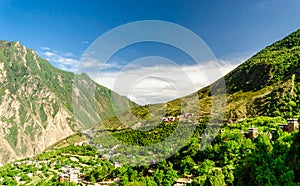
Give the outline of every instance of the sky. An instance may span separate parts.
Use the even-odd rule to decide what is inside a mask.
[[[49,1],[33,0],[29,1],[15,0],[0,0],[0,40],[19,41],[28,48],[32,48],[42,57],[47,59],[56,67],[64,70],[76,72],[84,54],[97,38],[117,27],[131,22],[147,20],[157,20],[169,22],[182,26],[199,36],[213,53],[223,76],[260,50],[296,30],[300,28],[300,0],[232,0],[228,1],[222,0],[204,0],[200,1],[178,0],[155,0],[147,1],[141,0],[125,1],[85,0],[87,1],[71,0],[61,1],[55,0]],[[221,77],[220,73],[213,79],[207,79],[197,69],[197,62],[193,61],[190,56],[174,47],[165,44],[150,42],[144,42],[129,46],[121,50],[110,59],[108,69],[99,74],[94,72],[89,74],[95,81],[124,95],[141,104],[167,101],[184,95],[176,93],[182,84],[173,84],[165,78],[157,77],[165,74],[164,69],[168,69],[168,75],[178,79],[177,72],[184,72],[194,87],[183,94],[187,94],[208,84]],[[137,79],[129,89],[121,90],[116,86],[120,72],[131,77],[129,79]],[[139,65],[133,69],[125,68],[137,61],[145,66]],[[159,74],[151,75],[154,67],[161,70]],[[161,56],[161,58],[146,59],[146,56]],[[146,79],[143,74],[151,74]],[[99,65],[93,69],[103,67]],[[168,58],[174,63],[169,63]]]

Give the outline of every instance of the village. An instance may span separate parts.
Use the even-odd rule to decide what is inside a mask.
[[[35,157],[28,158],[14,162],[15,163],[10,164],[10,169],[15,170],[15,175],[11,178],[19,185],[34,185],[38,184],[42,180],[46,182],[52,179],[56,180],[62,183],[73,183],[77,185],[100,186],[115,184],[119,184],[120,180],[119,178],[98,182],[93,182],[85,180],[86,172],[95,169],[103,163],[107,159],[102,157],[98,159],[98,155],[92,156],[82,156],[74,154],[66,153],[60,153],[60,158],[58,159],[55,157],[45,160],[36,160]],[[181,185],[185,185],[192,182],[192,179],[186,178],[179,178],[175,181],[175,185],[179,186]],[[86,142],[82,142],[74,144],[78,147],[82,147],[87,146]],[[115,168],[120,168],[122,165],[116,162],[111,165]],[[25,167],[29,169],[26,175],[19,174],[18,172],[24,171]],[[149,174],[155,173],[150,169]],[[0,181],[3,181],[3,176]]]
[[[97,154],[85,155],[81,155],[77,153],[65,152],[58,152],[60,149],[55,149],[49,152],[49,158],[32,157],[17,161],[11,164],[11,169],[15,170],[15,174],[11,177],[20,185],[25,184],[34,185],[43,180],[49,180],[53,179],[62,182],[70,182],[83,185],[109,185],[113,183],[117,184],[120,180],[117,178],[100,182],[90,182],[85,179],[87,172],[97,168],[99,166],[106,162],[116,169],[122,166],[120,163],[116,162],[113,163],[109,161],[112,156],[112,152],[119,146],[115,146],[110,149],[105,149],[100,143],[97,146],[98,151],[102,151],[107,153],[101,155],[101,157]],[[294,131],[299,130],[298,118],[290,118],[286,120],[286,124],[278,124],[278,127],[284,131],[289,133]],[[194,121],[199,119],[199,116],[189,113],[184,114],[184,115],[176,117],[165,117],[161,118],[161,121],[167,123],[172,123],[179,119],[182,119],[191,123]],[[263,132],[259,131],[257,127],[249,127],[247,132],[241,131],[241,133],[247,138],[255,138]],[[85,140],[73,144],[73,150],[78,149],[74,152],[79,152],[92,145],[91,141]],[[185,185],[192,182],[192,179],[188,178],[179,178],[175,181],[175,185]],[[267,133],[271,140],[273,135],[278,130],[273,128],[271,133]],[[225,129],[219,129],[217,133],[222,134],[226,133]],[[28,170],[26,175],[20,174],[24,169]],[[59,154],[59,158],[55,157]],[[3,181],[3,176],[0,181]]]
[[[188,123],[192,123],[200,121],[208,115],[209,115],[209,113],[205,113],[205,115],[200,115],[189,113],[185,113],[185,114],[177,116],[177,117],[170,116],[168,117],[162,117],[161,120],[162,122],[169,123],[175,122],[176,120],[187,121]],[[300,129],[299,128],[298,118],[287,118],[286,120],[286,124],[279,123],[278,126],[284,131],[289,133]],[[259,132],[257,127],[252,127],[248,128],[248,131],[241,131],[242,135],[243,133],[246,138],[255,138],[262,132]],[[277,131],[276,129],[272,129],[272,132],[267,134],[270,138],[271,139],[272,139],[272,135]],[[218,130],[219,134],[223,134],[225,133],[225,129],[220,129]],[[228,124],[226,119],[221,122]],[[204,136],[207,136],[206,132],[205,134],[204,132]]]
[[[39,159],[35,157],[27,158],[26,159],[17,161],[11,164],[9,169],[12,169],[15,175],[12,175],[13,180],[17,182],[18,185],[28,184],[29,185],[35,185],[41,181],[45,181],[53,179],[57,180],[60,182],[71,182],[76,184],[87,185],[110,185],[111,183],[118,182],[118,179],[95,183],[90,182],[85,180],[86,172],[90,171],[96,168],[102,164],[105,159],[103,158],[98,158],[98,155],[93,156],[79,155],[72,153],[67,153],[59,153],[59,158],[54,157],[43,160],[36,160]],[[85,142],[76,144],[73,148],[84,148],[88,145]],[[120,166],[118,163],[110,164],[116,168]],[[27,174],[20,174],[26,169]],[[3,181],[3,176],[0,181]]]

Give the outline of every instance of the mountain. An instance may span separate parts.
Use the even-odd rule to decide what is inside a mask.
[[[260,51],[226,75],[224,77],[226,88],[226,106],[225,110],[224,121],[231,123],[251,117],[264,116],[275,116],[290,117],[300,115],[300,95],[298,97],[300,81],[300,29],[283,38]],[[143,120],[141,123],[146,125],[154,120],[155,116],[162,116],[163,113],[167,116],[175,116],[189,112],[205,117],[209,117],[213,112],[211,108],[212,99],[211,92],[212,87],[216,87],[223,80],[219,80],[209,86],[205,87],[194,93],[188,96],[171,101],[164,104],[148,105],[132,109],[130,111],[123,113],[122,117],[114,118],[110,118],[105,122],[109,127],[120,128],[124,127],[124,122],[128,126],[133,126]]]
[[[297,30],[284,38],[263,49],[229,73],[224,78],[226,83],[227,95],[226,114],[225,119],[231,121],[241,120],[249,117],[264,116],[284,116],[286,117],[299,115],[300,111],[299,107],[300,101],[299,96],[296,94],[299,92],[300,74],[300,30]],[[210,105],[209,98],[210,100],[210,87],[206,87],[198,91],[200,102],[206,112],[210,112],[208,105]]]
[[[250,117],[265,116],[275,116],[290,117],[300,115],[300,95],[298,97],[300,81],[300,29],[283,38],[260,51],[226,75],[223,80],[217,81],[211,85],[201,89],[195,93],[185,97],[171,101],[165,104],[152,105],[143,107],[140,109],[135,109],[134,112],[143,117],[151,117],[150,112],[154,110],[148,108],[153,107],[157,108],[156,112],[161,113],[166,112],[166,115],[173,116],[181,115],[183,106],[189,112],[193,112],[201,115],[205,117],[212,114],[211,106],[212,100],[211,91],[212,87],[216,86],[224,80],[226,85],[226,104],[224,120],[230,123],[245,119]],[[122,125],[116,121],[110,120],[109,124],[116,123],[116,127]],[[130,118],[131,112],[123,118]],[[199,98],[199,102],[194,100]]]
[[[112,95],[122,104],[126,99],[95,83],[86,74],[76,75],[55,69],[46,61],[41,59],[31,50],[26,49],[18,43],[1,42],[0,65],[0,72],[1,92],[0,112],[1,116],[1,160],[11,160],[34,152],[38,145],[45,147],[64,137],[69,136],[45,151],[30,159],[25,159],[0,167],[0,184],[11,185],[21,184],[34,185],[58,185],[95,184],[146,185],[167,185],[191,183],[197,185],[299,185],[299,170],[300,134],[298,130],[284,131],[280,126],[287,121],[283,118],[300,116],[299,72],[300,62],[300,29],[281,40],[263,49],[224,77],[227,91],[227,102],[225,112],[225,123],[212,143],[202,150],[202,141],[207,135],[202,135],[208,122],[202,119],[214,114],[211,110],[212,97],[211,88],[217,87],[221,80],[190,95],[164,104],[138,106],[130,102],[134,107],[114,117],[114,107],[111,102]],[[150,156],[161,151],[138,151],[140,146],[151,146],[173,135],[179,127],[177,119],[164,122],[160,120],[163,113],[167,117],[182,115],[187,111],[191,113],[184,122],[185,129],[195,127],[195,131],[183,147],[172,156],[158,163],[144,166],[124,166],[117,160],[142,162],[143,158]],[[108,129],[109,135],[119,139],[118,145],[113,144],[110,148],[101,143],[94,148],[92,140],[86,140],[87,133],[72,133],[79,129],[93,127],[87,132],[103,133],[94,124],[97,112],[104,119],[103,123]],[[126,154],[128,149],[122,147],[121,141],[131,145],[132,153]],[[180,135],[169,142],[175,144],[182,140]],[[168,152],[172,149],[162,145],[159,149]],[[96,94],[91,96],[87,90],[93,90]],[[89,104],[96,100],[95,106]],[[182,105],[186,109],[182,114]],[[80,86],[73,87],[74,83]],[[200,111],[198,106],[200,101]]]
[[[78,130],[91,127],[89,123],[84,120],[87,115],[92,115],[99,114],[100,118],[110,117],[114,115],[113,107],[111,103],[111,95],[121,101],[127,102],[127,99],[118,95],[110,90],[93,82],[86,74],[76,74],[60,70],[54,67],[47,61],[39,57],[36,52],[23,46],[18,42],[14,42],[0,41],[0,128],[0,163],[4,164],[13,160],[32,155],[42,152],[46,148],[52,145],[58,141],[71,135]],[[87,100],[94,101],[95,108],[90,108],[83,103]],[[84,91],[90,88],[94,91],[94,95],[88,95]],[[74,113],[74,106],[81,108]],[[73,99],[77,97],[81,97],[78,99]]]
[[[295,117],[300,117],[299,71],[300,49],[300,29],[281,40],[267,47],[256,54],[224,77],[227,92],[226,97],[225,113],[223,120],[224,126],[230,125],[251,118],[265,116],[282,118],[278,122],[284,123],[286,118]],[[169,138],[165,138],[171,136],[176,136],[176,138],[171,140],[171,146],[177,142],[181,145],[191,133],[185,129],[191,130],[195,127],[194,136],[196,132],[199,138],[205,132],[212,132],[205,127],[208,121],[216,121],[220,124],[220,118],[212,105],[214,97],[211,90],[218,90],[218,85],[222,82],[222,78],[209,86],[202,89],[191,95],[162,104],[150,105],[136,107],[129,110],[116,117],[109,118],[103,122],[106,127],[112,129],[108,132],[113,132],[118,131],[112,135],[119,141],[108,140],[107,134],[101,130],[95,130],[91,131],[93,137],[92,141],[105,147],[110,148],[117,145],[121,141],[131,145],[142,146],[147,146]],[[242,130],[248,130],[245,124],[235,124],[241,126]],[[122,154],[122,147],[113,150],[117,153]],[[172,122],[161,122],[166,118],[170,118]],[[184,115],[189,113],[195,117],[189,118]],[[257,126],[260,122],[267,123],[269,122],[258,119]],[[203,140],[200,145],[205,145],[207,141]],[[158,148],[154,152],[160,152]],[[276,121],[274,126],[278,127]],[[136,158],[145,160],[147,158]],[[264,130],[271,130],[272,125],[270,128]],[[191,123],[196,124],[190,126]]]
[[[42,59],[31,49],[27,49],[18,42],[12,42],[0,41],[0,48],[0,97],[0,125],[2,129],[0,133],[0,162],[5,163],[12,160],[38,153],[60,140],[69,136],[78,130],[94,127],[95,114],[99,114],[104,121],[105,126],[112,129],[133,127],[137,128],[159,123],[161,118],[152,117],[161,115],[176,116],[181,114],[182,103],[186,108],[185,112],[193,112],[206,116],[211,112],[211,93],[210,88],[218,83],[218,81],[211,86],[206,87],[189,96],[162,104],[139,106],[122,113],[119,117],[113,117],[115,109],[111,102],[112,96],[121,102],[129,102],[126,98],[120,96],[106,88],[96,84],[85,74],[76,75],[72,73],[62,71],[51,66],[46,60]],[[264,116],[275,116],[288,117],[300,115],[300,96],[298,96],[300,79],[300,29],[281,40],[263,49],[224,77],[227,91],[226,100],[225,119],[230,123],[251,117]],[[92,87],[96,97],[85,93],[85,88]],[[91,107],[87,103],[92,103],[94,99],[96,104]],[[79,85],[74,90],[74,83]],[[81,97],[77,101],[76,97]],[[200,100],[195,102],[195,98]]]
[[[297,30],[281,40],[278,41],[262,50],[225,76],[226,85],[228,94],[230,95],[228,100],[227,117],[228,119],[237,118],[243,118],[263,115],[272,116],[291,116],[299,115],[299,107],[300,101],[298,96],[300,79],[300,30]]]

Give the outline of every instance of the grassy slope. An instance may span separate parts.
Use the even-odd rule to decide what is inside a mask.
[[[299,114],[298,108],[291,111],[290,101],[300,105],[300,99],[296,96],[293,99],[290,94],[291,90],[297,93],[300,82],[300,29],[281,40],[276,42],[262,50],[232,71],[224,77],[226,84],[227,96],[225,119],[232,121],[241,120],[249,117],[264,116],[286,116],[290,114],[295,115]],[[152,111],[149,107],[157,107],[156,112],[175,116],[181,113],[182,105],[189,110],[194,111],[199,107],[199,115],[211,112],[212,97],[210,95],[210,85],[189,96],[179,99],[174,100],[164,104],[146,106],[133,109],[122,115],[122,122],[116,118],[111,118],[105,121],[106,126],[110,128],[122,128],[122,123],[126,125],[131,126],[136,123],[133,116],[137,116],[137,118],[147,118],[151,121],[150,109]],[[295,74],[294,86],[292,86],[292,75]],[[199,102],[194,102],[195,96],[199,98]]]
[[[289,111],[286,109],[289,105],[285,103],[285,108],[283,102],[292,100],[289,95],[292,89],[292,75],[295,74],[295,82],[294,91],[298,92],[298,86],[300,83],[300,30],[297,31],[267,47],[259,52],[255,55],[239,66],[224,77],[226,84],[227,94],[226,119],[233,120],[237,120],[249,117],[253,117],[263,115],[276,116],[276,110],[285,113]],[[206,87],[198,91],[201,108],[202,111],[210,112],[211,99],[210,98],[210,87]],[[298,103],[298,98],[293,98],[294,102]]]

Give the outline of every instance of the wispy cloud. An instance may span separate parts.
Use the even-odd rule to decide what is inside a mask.
[[[88,44],[90,42],[88,41],[81,41],[82,44]]]
[[[39,55],[44,58],[50,62],[55,66],[63,70],[70,71],[74,72],[79,63],[79,60],[75,59],[74,60],[74,55],[70,52],[61,52],[54,50],[52,50],[48,47],[40,47],[40,51],[38,51]]]
[[[242,54],[219,59],[215,62],[207,62],[200,65],[196,64],[192,65],[180,65],[169,63],[165,61],[160,61],[156,63],[146,60],[138,65],[140,63],[131,63],[127,64],[122,61],[117,61],[108,63],[104,63],[96,59],[88,58],[83,57],[81,61],[74,59],[74,55],[69,52],[61,52],[53,50],[47,47],[41,47],[39,54],[46,59],[59,68],[64,70],[76,72],[87,72],[96,82],[113,90],[121,95],[126,96],[133,101],[141,105],[160,102],[166,102],[192,93],[212,83],[228,73],[250,57],[253,54]],[[155,60],[160,58],[150,58],[150,60]]]
[[[135,66],[131,66],[118,71],[108,71],[104,70],[99,73],[88,73],[96,82],[113,90],[122,95],[126,96],[133,101],[142,105],[144,104],[169,101],[192,93],[212,83],[228,73],[246,60],[249,56],[243,57],[238,57],[232,57],[228,59],[219,59],[217,63],[210,63],[208,62],[200,66],[196,64],[194,65],[182,65],[178,66],[160,65],[143,67]]]
[[[102,69],[103,68],[105,68],[106,71],[119,70],[123,67],[122,66],[119,62],[115,62],[105,63],[97,59],[91,58],[86,58],[83,56],[80,62],[81,62],[78,71],[81,72],[92,72],[96,71],[96,72]]]
[[[50,50],[50,48],[48,47],[40,47],[40,49],[46,51]]]

